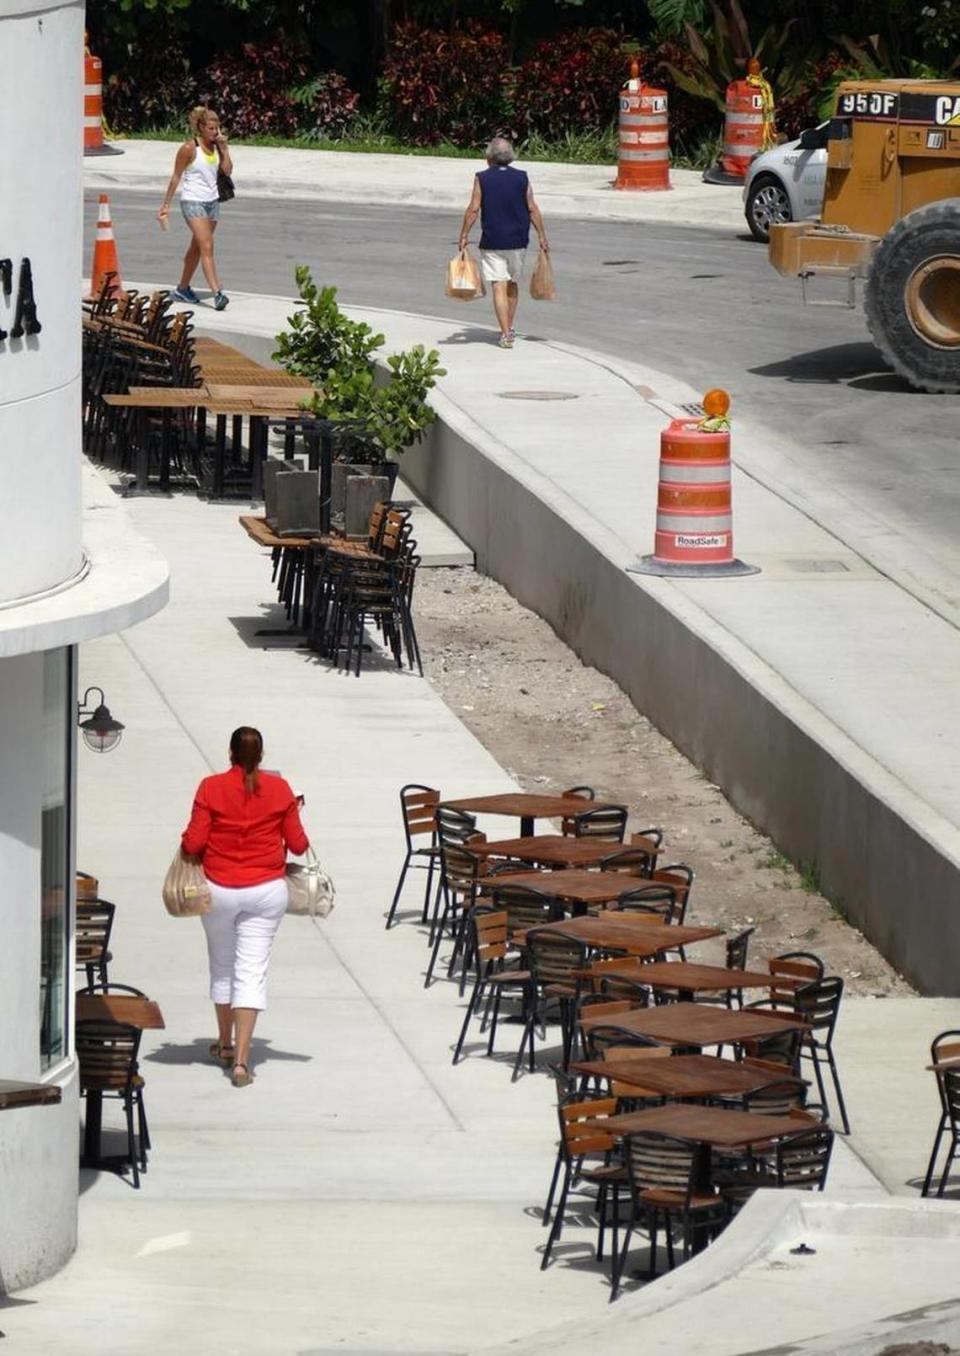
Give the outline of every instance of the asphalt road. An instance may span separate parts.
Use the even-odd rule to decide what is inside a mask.
[[[960,622],[960,464],[955,433],[960,397],[916,393],[886,368],[868,337],[861,311],[802,306],[797,282],[777,276],[766,263],[764,250],[747,236],[669,226],[559,220],[548,223],[561,300],[549,305],[522,300],[518,331],[620,354],[682,378],[699,391],[719,384],[733,393],[733,411],[789,440],[801,501],[854,546],[857,519],[866,523],[864,538],[890,549],[885,557],[936,594],[945,614]],[[342,302],[448,315],[463,323],[467,308],[443,297],[443,272],[460,223],[456,213],[241,198],[224,207],[216,251],[224,287],[292,296],[294,265],[310,264],[316,280],[337,284]],[[159,230],[152,196],[114,191],[111,202],[125,276],[175,284],[186,233],[176,213],[168,235]],[[90,256],[96,194],[87,200],[85,259]],[[489,318],[488,301],[469,306],[470,323]]]

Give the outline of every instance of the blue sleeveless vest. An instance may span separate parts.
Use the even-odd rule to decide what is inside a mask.
[[[524,249],[529,243],[530,217],[526,199],[528,184],[527,173],[509,166],[493,166],[478,174],[477,178],[481,188],[481,232],[480,249],[503,250]]]

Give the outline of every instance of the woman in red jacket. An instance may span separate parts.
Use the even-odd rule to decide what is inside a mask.
[[[266,974],[272,944],[288,903],[285,869],[287,850],[299,855],[310,847],[298,814],[298,802],[287,782],[278,775],[259,771],[263,750],[262,735],[251,727],[239,727],[230,738],[230,771],[204,778],[197,791],[189,824],[181,839],[184,855],[199,858],[210,887],[213,908],[201,918],[207,935],[211,982],[210,990],[218,1021],[218,1040],[209,1049],[222,1063],[232,1063],[233,1086],[245,1087],[253,1080],[249,1067],[249,1048],[258,1013],[266,1007]]]

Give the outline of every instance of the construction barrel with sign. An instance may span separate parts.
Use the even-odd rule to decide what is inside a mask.
[[[800,140],[801,150],[827,149],[827,169],[821,222],[795,222],[770,227],[769,260],[779,272],[800,277],[805,299],[811,279],[831,278],[844,283],[846,304],[855,305],[858,279],[864,282],[864,305],[869,332],[885,358],[912,386],[931,391],[960,392],[960,82],[883,80],[844,82],[838,87],[834,114],[826,127],[805,131]]]

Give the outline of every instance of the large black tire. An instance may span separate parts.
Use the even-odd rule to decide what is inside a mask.
[[[886,235],[875,253],[865,289],[865,316],[873,340],[889,364],[915,388],[933,392],[960,392],[960,197],[933,202],[903,217]]]
[[[789,197],[781,180],[773,174],[760,174],[751,185],[745,206],[745,217],[750,230],[755,239],[764,244],[769,243],[769,229],[771,224],[792,222],[792,211]]]

